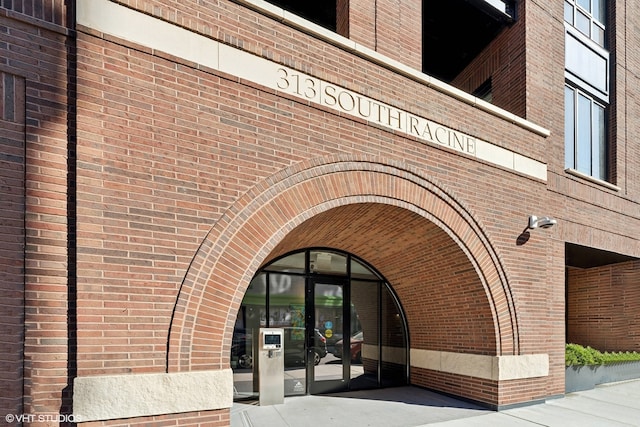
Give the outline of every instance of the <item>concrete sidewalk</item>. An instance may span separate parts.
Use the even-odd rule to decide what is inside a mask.
[[[539,404],[496,412],[459,400],[415,387],[404,387],[316,396],[303,396],[286,398],[284,404],[269,406],[235,402],[231,412],[231,427],[316,427],[360,427],[369,426],[392,427],[442,426],[446,427],[463,426],[495,427],[510,426],[559,426],[563,427],[620,426],[640,426],[640,379],[600,386],[593,390],[568,394],[563,398],[555,399]]]

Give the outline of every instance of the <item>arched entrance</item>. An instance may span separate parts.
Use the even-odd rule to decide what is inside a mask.
[[[407,384],[408,374],[408,337],[405,317],[396,296],[386,281],[362,260],[346,252],[325,248],[312,248],[285,255],[263,267],[252,279],[238,312],[232,343],[230,360],[234,375],[234,399],[255,398],[258,392],[255,369],[257,335],[260,327],[273,327],[284,328],[285,395],[292,395],[384,387]]]
[[[370,263],[393,285],[405,310],[410,333],[411,384],[428,386],[453,394],[491,403],[499,402],[502,381],[514,377],[492,368],[499,363],[520,363],[520,334],[515,300],[501,260],[486,232],[468,208],[439,186],[410,167],[381,160],[340,156],[299,163],[258,184],[227,211],[204,239],[186,274],[177,299],[171,323],[167,355],[167,372],[216,371],[222,375],[232,397],[233,375],[230,358],[234,326],[241,303],[254,276],[273,260],[298,249],[315,247],[338,248]],[[442,273],[431,274],[425,268],[432,265],[447,266],[448,286],[442,286]],[[428,318],[425,302],[438,310],[438,319]],[[526,378],[546,376],[537,371]],[[439,326],[435,334],[426,324]],[[426,288],[421,277],[429,277]]]

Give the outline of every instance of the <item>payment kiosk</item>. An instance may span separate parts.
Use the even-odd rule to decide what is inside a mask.
[[[260,328],[259,335],[258,362],[259,392],[259,401],[260,405],[271,405],[284,403],[284,330],[280,328]]]

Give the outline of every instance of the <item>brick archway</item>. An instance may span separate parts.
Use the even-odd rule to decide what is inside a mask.
[[[230,341],[236,314],[250,280],[273,249],[297,226],[310,218],[334,208],[357,203],[373,203],[391,205],[412,211],[434,223],[450,236],[467,256],[484,287],[491,308],[498,355],[518,355],[518,330],[514,302],[500,260],[482,229],[467,208],[457,201],[445,190],[406,165],[369,158],[337,156],[304,162],[279,172],[257,185],[234,204],[212,228],[194,257],[180,290],[171,325],[167,359],[169,372],[227,368]]]

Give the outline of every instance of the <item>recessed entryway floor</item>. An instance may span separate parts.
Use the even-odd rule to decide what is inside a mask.
[[[600,386],[593,390],[568,394],[563,398],[551,399],[546,402],[497,412],[466,402],[416,387],[404,387],[341,393],[326,395],[302,396],[286,398],[283,405],[259,406],[257,402],[235,402],[231,412],[231,427],[361,427],[370,426],[399,427],[442,426],[446,427],[469,426],[505,427],[534,426],[584,427],[599,426],[640,426],[640,379]]]

